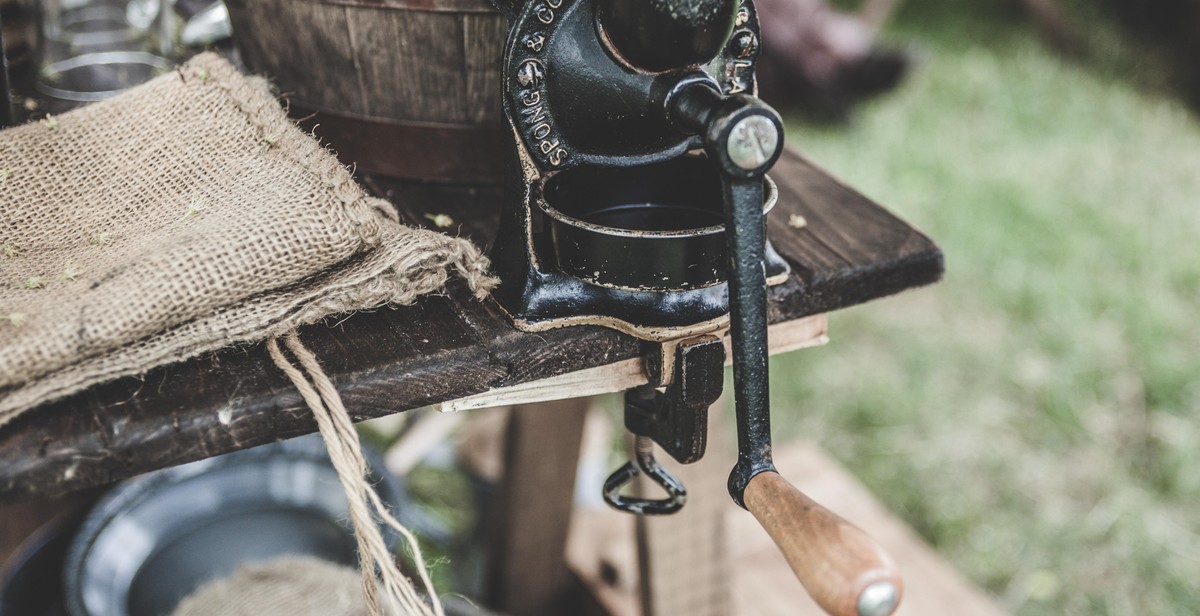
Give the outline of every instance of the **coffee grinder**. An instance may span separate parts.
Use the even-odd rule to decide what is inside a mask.
[[[777,196],[767,172],[782,152],[784,133],[779,114],[755,97],[754,65],[761,45],[758,19],[751,0],[495,0],[511,22],[501,73],[504,112],[512,135],[512,152],[506,171],[504,210],[491,258],[502,282],[494,295],[520,330],[533,331],[579,324],[608,326],[644,340],[650,385],[625,393],[625,424],[636,435],[634,459],[608,478],[604,500],[617,509],[643,515],[670,514],[684,505],[686,488],[654,459],[654,443],[682,464],[699,460],[705,452],[708,407],[721,395],[725,350],[721,336],[728,328],[732,341],[739,458],[727,484],[733,500],[756,516],[780,547],[804,585],[822,607],[834,615],[880,616],[892,613],[900,600],[903,585],[888,556],[864,533],[806,497],[779,476],[772,465],[767,364],[767,287],[785,281],[790,269],[766,238],[766,216]],[[621,490],[641,472],[666,492],[660,499],[626,497]]]

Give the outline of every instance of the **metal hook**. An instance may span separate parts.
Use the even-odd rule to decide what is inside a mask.
[[[638,515],[663,515],[675,513],[681,509],[686,502],[687,492],[681,481],[658,463],[653,456],[653,442],[649,437],[637,435],[635,439],[635,460],[628,462],[616,471],[606,480],[603,491],[604,501],[616,509]],[[637,476],[639,469],[664,490],[669,497],[663,499],[650,499],[621,496],[620,491]]]

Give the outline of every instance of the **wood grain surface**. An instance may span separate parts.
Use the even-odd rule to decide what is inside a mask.
[[[505,435],[504,479],[489,524],[484,600],[489,607],[509,616],[537,616],[569,613],[566,603],[572,589],[571,575],[565,563],[566,546],[573,505],[580,446],[590,401],[586,397],[514,407],[510,412]]]
[[[259,344],[232,348],[150,371],[142,377],[119,379],[27,413],[0,428],[0,502],[52,495],[120,480],[131,475],[316,431],[308,409]],[[302,328],[299,335],[322,362],[356,420],[376,417],[638,357],[639,341],[614,331],[588,325],[536,333],[517,332],[493,300],[477,301],[460,285],[452,283],[444,294],[428,296],[409,306],[363,312]],[[794,267],[789,281],[771,289],[769,319],[776,323],[827,312],[936,281],[942,274],[942,253],[926,236],[789,150],[771,172],[780,187],[780,199],[768,222],[775,247]],[[445,231],[460,234],[487,245],[498,218],[501,190],[494,186],[447,186],[390,183],[363,178],[369,189],[391,199],[407,223],[429,226],[427,215],[447,214],[457,222]],[[798,230],[787,224],[791,215],[804,216],[808,225]]]
[[[815,500],[870,534],[893,556],[906,581],[904,600],[894,616],[1007,616],[994,600],[942,558],[894,513],[888,510],[862,483],[828,453],[809,441],[778,443],[773,455],[782,475]],[[728,539],[727,566],[733,593],[731,616],[829,616],[804,590],[778,548],[754,517],[729,499],[724,483],[707,491],[706,483],[689,483],[689,503],[684,511],[703,499],[725,504]],[[608,509],[575,508],[568,549],[569,563],[609,616],[637,616],[641,613],[636,598],[638,584],[633,517]],[[723,478],[734,461],[715,448],[692,468]],[[585,441],[593,438],[592,432],[610,428],[607,422],[588,426]],[[689,569],[674,572],[681,577],[689,576]]]
[[[860,529],[809,498],[776,472],[764,472],[753,477],[743,493],[746,506],[776,543],[798,578],[816,602],[832,616],[859,616],[859,598],[868,587],[879,583],[890,584],[898,600],[902,596],[903,582],[892,560],[875,541]]]
[[[934,551],[912,528],[875,498],[871,491],[829,454],[810,442],[781,443],[774,451],[775,462],[781,474],[816,501],[840,515],[878,541],[894,559],[905,580],[904,599],[894,616],[1002,616],[1006,614],[991,598]],[[774,542],[751,515],[730,502],[731,562],[734,572],[735,616],[827,616],[795,579],[795,575]]]
[[[498,128],[501,123],[499,64],[508,29],[507,20],[482,0],[460,0],[324,2],[313,0],[228,0],[229,9],[239,49],[248,68],[271,79],[291,100],[307,108],[357,116],[442,124],[488,125]]]

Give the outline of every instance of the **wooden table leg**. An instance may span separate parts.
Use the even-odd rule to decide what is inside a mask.
[[[659,460],[686,485],[689,495],[687,505],[677,514],[659,517],[649,516],[635,519],[639,558],[640,595],[643,616],[670,616],[678,614],[693,616],[727,616],[731,611],[731,573],[728,566],[725,525],[729,505],[726,478],[736,459],[727,440],[725,398],[709,408],[708,450],[704,458],[694,464],[678,465],[658,448]],[[642,496],[657,498],[661,496],[656,487],[639,477],[637,487]]]
[[[542,616],[560,613],[574,586],[565,561],[565,551],[582,435],[589,399],[583,398],[519,406],[512,409],[506,433],[505,471],[497,512],[491,521],[486,597],[489,607],[514,616]]]

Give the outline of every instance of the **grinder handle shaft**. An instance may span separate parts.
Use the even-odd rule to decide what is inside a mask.
[[[766,471],[754,476],[744,490],[744,504],[770,535],[807,591],[821,607],[834,616],[888,616],[899,605],[903,589],[903,581],[891,559],[875,541],[864,532],[808,497],[776,472]]]
[[[902,592],[902,581],[891,560],[875,542],[863,532],[807,497],[776,473],[770,455],[771,447],[767,352],[767,302],[764,266],[765,224],[763,217],[763,176],[779,157],[783,147],[782,123],[777,113],[758,99],[742,94],[726,96],[709,81],[684,77],[664,97],[668,120],[683,132],[701,135],[708,155],[721,173],[730,263],[729,292],[739,459],[730,475],[729,488],[734,501],[750,510],[778,545],[801,582],[821,607],[834,616],[888,616],[897,608]]]

